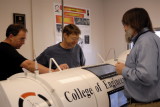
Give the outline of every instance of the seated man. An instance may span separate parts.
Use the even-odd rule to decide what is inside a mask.
[[[24,68],[32,72],[34,72],[36,68],[35,67],[35,62],[31,60],[29,60],[22,56],[16,49],[20,49],[20,48],[25,42],[27,29],[22,25],[18,24],[12,24],[10,25],[9,25],[6,31],[6,39],[4,41],[0,42],[0,68],[1,66],[0,75],[0,80],[5,80],[9,77],[17,73],[23,72],[22,68]],[[40,64],[37,64],[40,73],[46,73],[50,70],[48,68]],[[61,69],[65,69],[69,67],[65,64],[61,64],[63,65],[60,65]],[[57,69],[55,70],[52,69],[52,71],[57,71]]]
[[[79,28],[75,25],[71,24],[65,26],[62,32],[63,34],[63,41],[55,45],[49,47],[40,54],[37,58],[38,63],[39,63],[45,66],[45,67],[49,67],[49,62],[50,58],[54,58],[58,64],[61,64],[66,63],[69,67],[70,68],[77,67],[85,65],[85,60],[83,52],[80,46],[77,44],[79,39],[79,36],[81,32]],[[55,64],[52,64],[52,69],[56,69],[57,68]]]

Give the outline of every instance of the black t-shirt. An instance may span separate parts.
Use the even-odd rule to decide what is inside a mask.
[[[6,79],[14,74],[18,73],[23,72],[22,68],[20,66],[22,62],[26,60],[26,58],[25,58],[20,54],[19,54],[15,48],[8,44],[4,42],[1,42],[0,45],[0,80],[6,80]]]

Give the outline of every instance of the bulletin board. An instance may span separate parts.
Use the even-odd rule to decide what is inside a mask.
[[[90,10],[85,8],[76,7],[64,5],[64,21],[63,19],[64,23],[64,27],[67,24],[74,24],[78,26],[80,28],[81,32],[80,38],[78,43],[83,49],[84,45],[89,45],[90,43],[91,34],[90,19]],[[62,5],[60,4],[54,4],[54,8],[55,30],[55,42],[58,43],[62,41]]]

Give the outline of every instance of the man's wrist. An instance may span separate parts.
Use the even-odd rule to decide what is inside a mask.
[[[56,70],[55,69],[51,69],[52,72],[56,72]]]

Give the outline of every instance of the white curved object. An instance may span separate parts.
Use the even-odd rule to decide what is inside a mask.
[[[49,72],[53,72],[51,70],[52,64],[52,60],[54,63],[60,71],[62,71],[58,64],[57,63],[54,58],[50,58],[49,65]]]
[[[119,96],[119,95],[123,95],[118,93],[122,88],[123,90],[123,80],[122,76],[118,75],[116,75],[114,70],[114,66],[106,64],[100,64],[102,65],[97,65],[88,67],[80,68],[81,67],[69,69],[64,70],[64,72],[58,72],[42,74],[36,76],[36,78],[35,79],[35,74],[31,73],[28,73],[26,77],[24,74],[17,74],[6,80],[2,81],[0,81],[0,105],[3,107],[119,107],[120,101],[122,105],[123,103],[123,96]]]

